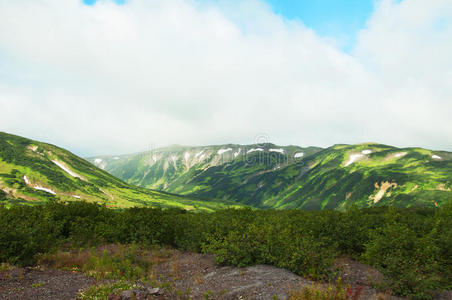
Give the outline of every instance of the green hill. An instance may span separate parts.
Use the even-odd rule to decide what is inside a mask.
[[[434,151],[418,148],[400,148],[384,145],[368,143],[356,145],[337,145],[324,149],[314,147],[304,148],[295,146],[283,147],[271,144],[259,145],[229,145],[198,147],[173,146],[148,152],[129,155],[92,157],[88,160],[114,175],[132,184],[166,191],[179,194],[214,199],[228,200],[261,208],[337,209],[353,204],[362,207],[392,205],[401,207],[420,206],[440,206],[452,197],[452,152]]]
[[[172,146],[151,151],[129,155],[117,156],[101,156],[87,159],[91,162],[115,176],[135,185],[180,194],[192,194],[208,199],[230,199],[240,202],[236,197],[237,189],[243,182],[261,174],[278,169],[317,152],[322,149],[317,147],[304,148],[293,146],[282,147],[271,144],[255,145],[237,145],[230,144],[224,145],[197,147]]]
[[[117,208],[137,206],[176,207],[191,209],[211,210],[228,206],[225,204],[211,201],[207,202],[198,200],[194,198],[180,196],[146,189],[130,185],[100,169],[83,159],[59,147],[9,134],[0,132],[0,202],[7,205],[18,204],[36,204],[52,200],[71,201],[84,200],[90,202],[94,202]]]

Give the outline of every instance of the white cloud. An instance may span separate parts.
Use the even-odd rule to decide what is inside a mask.
[[[165,1],[131,0],[123,7],[103,0],[92,7],[75,0],[60,1],[54,0],[0,0],[0,28],[8,28],[0,31],[0,106],[4,112],[0,121],[0,129],[59,144],[81,154],[130,152],[146,148],[150,142],[159,145],[174,143],[186,144],[251,143],[255,134],[265,132],[276,143],[327,146],[334,143],[373,141],[399,145],[419,145],[434,148],[452,149],[450,119],[452,88],[452,66],[449,58],[452,51],[451,5],[444,1],[405,0],[400,3],[385,1],[379,3],[366,29],[360,33],[357,46],[351,55],[344,53],[329,40],[321,38],[300,22],[286,20],[272,13],[270,7],[258,0],[205,5],[189,0],[169,0]]]

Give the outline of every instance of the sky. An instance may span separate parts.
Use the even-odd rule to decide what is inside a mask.
[[[334,38],[343,51],[350,52],[356,42],[357,33],[366,26],[366,21],[370,16],[374,8],[374,2],[371,0],[347,0],[343,1],[331,0],[300,0],[288,1],[272,0],[267,2],[270,4],[273,12],[282,16],[287,19],[297,19],[310,28],[314,30],[316,34],[322,37],[329,37]]]
[[[82,0],[14,0],[0,0],[0,130],[59,145],[81,156],[128,153],[171,144],[200,145],[231,143],[250,144],[262,139],[277,144],[313,145],[326,147],[338,143],[378,142],[402,147],[415,146],[452,151],[452,58],[452,0],[350,0],[346,1],[320,0],[299,1],[255,0]]]

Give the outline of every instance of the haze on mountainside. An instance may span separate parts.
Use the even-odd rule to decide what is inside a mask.
[[[132,153],[148,149],[151,144],[160,147],[173,144],[192,145],[253,144],[257,135],[264,133],[268,141],[280,145],[291,145],[329,147],[335,144],[355,144],[373,142],[403,147],[414,146],[437,150],[452,150],[450,114],[452,110],[452,67],[450,57],[452,50],[452,6],[448,0],[429,1],[411,0],[396,1],[386,0],[347,2],[325,1],[322,7],[313,8],[310,1],[301,1],[292,7],[289,1],[258,0],[242,1],[179,0],[161,1],[131,0],[119,4],[109,0],[83,2],[78,0],[0,1],[0,28],[8,28],[0,31],[0,130],[58,145],[84,157],[96,155]]]

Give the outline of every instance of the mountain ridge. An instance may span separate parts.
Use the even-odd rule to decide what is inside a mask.
[[[269,143],[249,145],[228,144],[222,145],[189,147],[174,149],[162,148],[133,155],[124,155],[121,159],[111,160],[111,156],[102,156],[105,165],[99,165],[112,174],[132,184],[187,195],[210,199],[228,200],[261,208],[293,208],[312,209],[343,208],[350,205],[365,207],[380,205],[410,206],[414,205],[433,206],[440,205],[452,198],[452,152],[437,151],[416,147],[402,148],[371,142],[353,145],[345,144],[337,144],[327,148],[290,146],[280,146]],[[206,149],[208,157],[197,161],[195,156]],[[296,158],[296,153],[304,153]],[[95,158],[88,158],[94,163]]]
[[[225,207],[229,205],[213,201],[205,202],[195,198],[177,195],[173,193],[156,191],[134,186],[127,183],[98,168],[89,162],[62,148],[49,144],[6,133],[0,131],[0,201],[7,205],[20,204],[34,204],[46,202],[51,200],[68,201],[76,201],[81,200],[103,204],[115,208],[138,206],[173,207],[192,209],[212,210],[218,207]]]
[[[270,143],[244,145],[232,144],[205,146],[172,146],[139,153],[116,156],[99,156],[83,159],[57,146],[28,139],[18,136],[0,132],[0,201],[8,205],[41,203],[54,199],[65,201],[82,200],[104,204],[111,207],[154,206],[211,210],[232,205],[241,205],[263,208],[318,210],[325,209],[343,209],[352,205],[363,207],[389,205],[405,207],[416,206],[437,207],[452,199],[452,152],[430,150],[417,147],[400,148],[371,142],[353,145],[337,144],[327,148],[290,146],[281,146]]]

